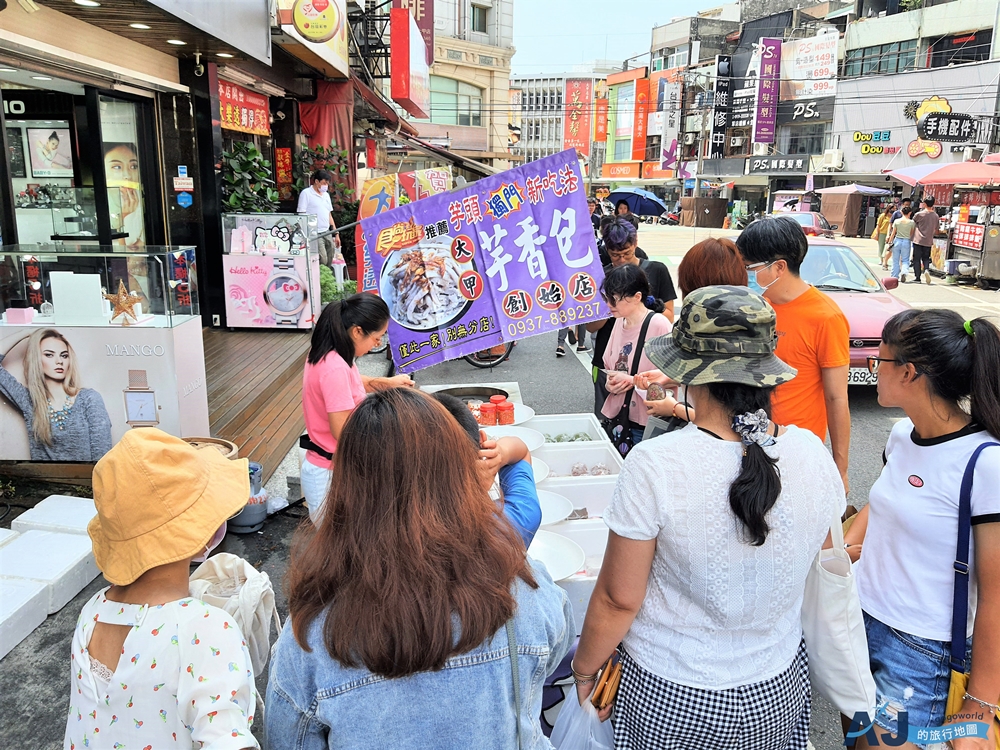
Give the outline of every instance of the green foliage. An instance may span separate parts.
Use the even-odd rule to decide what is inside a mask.
[[[325,305],[333,300],[345,298],[357,293],[357,282],[350,280],[345,280],[342,289],[338,289],[333,271],[327,266],[320,266],[320,291],[321,303]]]
[[[236,213],[272,213],[277,211],[279,195],[272,177],[272,164],[252,142],[235,141],[232,150],[222,153],[222,184],[224,198],[221,210]]]
[[[923,6],[923,0],[900,0],[899,6],[901,11],[909,11],[918,9]]]
[[[340,208],[334,207],[333,217],[337,227],[355,223],[358,216],[359,201],[342,203]],[[340,233],[341,245],[341,252],[348,266],[354,266],[356,262],[355,233],[355,227]]]
[[[335,217],[337,213],[353,200],[354,190],[348,186],[351,154],[346,150],[338,149],[336,142],[331,142],[329,149],[322,146],[300,150],[294,157],[295,188],[299,192],[311,185],[310,175],[317,169],[325,169],[333,175],[333,181],[329,188],[329,192]],[[355,214],[351,221],[356,220],[356,203]]]

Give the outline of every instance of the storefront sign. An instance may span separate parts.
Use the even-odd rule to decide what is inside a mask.
[[[833,119],[835,99],[831,97],[823,97],[823,98],[782,102],[778,104],[777,125],[801,123],[806,124],[817,122],[828,121]]]
[[[725,157],[726,133],[729,123],[729,112],[732,101],[731,56],[727,55],[717,55],[715,65],[714,103],[712,119],[710,150],[710,159],[721,159]]]
[[[763,173],[804,173],[809,171],[810,156],[798,156],[789,158],[777,158],[773,157],[761,158],[752,158],[747,160],[748,173],[752,174]]]
[[[758,82],[755,119],[752,142],[769,144],[775,142],[775,131],[780,89],[781,40],[774,38],[762,38],[760,42],[760,74]]]
[[[435,35],[435,23],[434,0],[393,0],[392,7],[406,9],[410,11],[422,36],[426,50],[426,61],[428,66],[433,65],[434,61]]]
[[[310,54],[318,57],[331,68],[344,76],[350,75],[346,0],[276,0],[278,20],[284,34],[307,46]],[[284,45],[294,54],[296,45]]]
[[[293,176],[292,161],[292,148],[280,147],[275,149],[275,180],[277,189],[281,200],[290,200],[292,197]]]
[[[983,244],[985,225],[958,222],[952,234],[952,244],[958,246],[976,250],[980,250]]]
[[[923,139],[957,143],[963,143],[973,141],[980,142],[982,139],[979,132],[980,123],[968,114],[960,113],[950,113],[932,112],[923,116],[917,123],[917,132],[919,137]]]
[[[339,28],[345,21],[343,14],[337,4],[326,0],[295,0],[292,6],[292,26],[307,40],[313,42],[327,42],[335,36]]]
[[[649,111],[650,90],[648,78],[642,78],[635,81],[635,114],[633,119],[632,148],[631,156],[633,160],[642,161],[645,157],[647,120]]]
[[[936,205],[942,205],[949,206],[952,202],[954,191],[954,185],[929,185],[924,187],[924,196],[934,198]]]
[[[603,273],[586,204],[584,183],[575,151],[569,150],[480,181],[462,190],[412,203],[364,221],[362,226],[379,292],[390,307],[389,337],[394,361],[401,372],[409,372],[509,341],[607,317],[608,312],[598,293]]]
[[[640,177],[641,173],[641,166],[642,162],[636,161],[632,162],[623,162],[613,163],[605,162],[602,168],[601,177],[604,179],[627,179]]]
[[[591,79],[567,79],[565,86],[565,97],[564,148],[574,148],[585,156],[589,156],[591,140],[591,120],[593,83]]]
[[[391,97],[414,117],[428,118],[430,110],[430,92],[429,69],[426,59],[425,44],[413,16],[408,10],[400,8],[391,8],[390,19],[392,40],[391,49]]]
[[[661,86],[663,94],[662,101],[663,127],[661,137],[661,148],[659,170],[666,170],[675,168],[678,158],[678,145],[680,129],[681,105],[681,83],[665,83]]]
[[[222,128],[257,135],[270,135],[270,114],[268,97],[219,78],[220,123]]]
[[[837,74],[837,53],[839,41],[839,34],[835,29],[811,38],[786,42],[781,45],[781,76],[780,97],[782,101],[809,99],[819,97],[832,97],[836,94]]]
[[[608,134],[608,115],[609,103],[607,98],[602,98],[595,101],[595,126],[594,141],[601,143],[606,142]]]
[[[674,179],[676,172],[672,169],[659,169],[659,162],[643,162],[641,170],[642,179]]]
[[[891,131],[886,130],[884,131],[874,131],[870,132],[854,131],[852,138],[853,142],[861,144],[860,149],[862,154],[894,154],[901,151],[903,147],[885,145],[891,140]]]

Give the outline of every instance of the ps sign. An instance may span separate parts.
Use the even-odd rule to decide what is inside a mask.
[[[970,115],[962,113],[947,113],[933,112],[925,115],[920,120],[917,125],[918,136],[925,140],[951,142],[965,142],[976,139],[978,132],[978,123]]]

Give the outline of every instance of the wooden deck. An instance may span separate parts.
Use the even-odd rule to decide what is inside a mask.
[[[211,436],[231,440],[239,446],[240,456],[262,464],[265,482],[269,479],[304,430],[301,400],[303,364],[310,345],[310,331],[231,331],[207,327],[203,332]]]

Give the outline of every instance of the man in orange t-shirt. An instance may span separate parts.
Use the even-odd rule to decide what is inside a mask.
[[[842,476],[846,491],[851,424],[848,397],[849,343],[849,326],[846,317],[833,300],[801,279],[799,270],[808,250],[808,242],[800,226],[788,217],[769,217],[750,224],[736,240],[749,273],[753,274],[776,313],[777,348],[775,354],[799,372],[794,379],[776,388],[772,398],[772,419],[779,424],[792,424],[811,431],[824,441],[829,431],[833,456]]]

